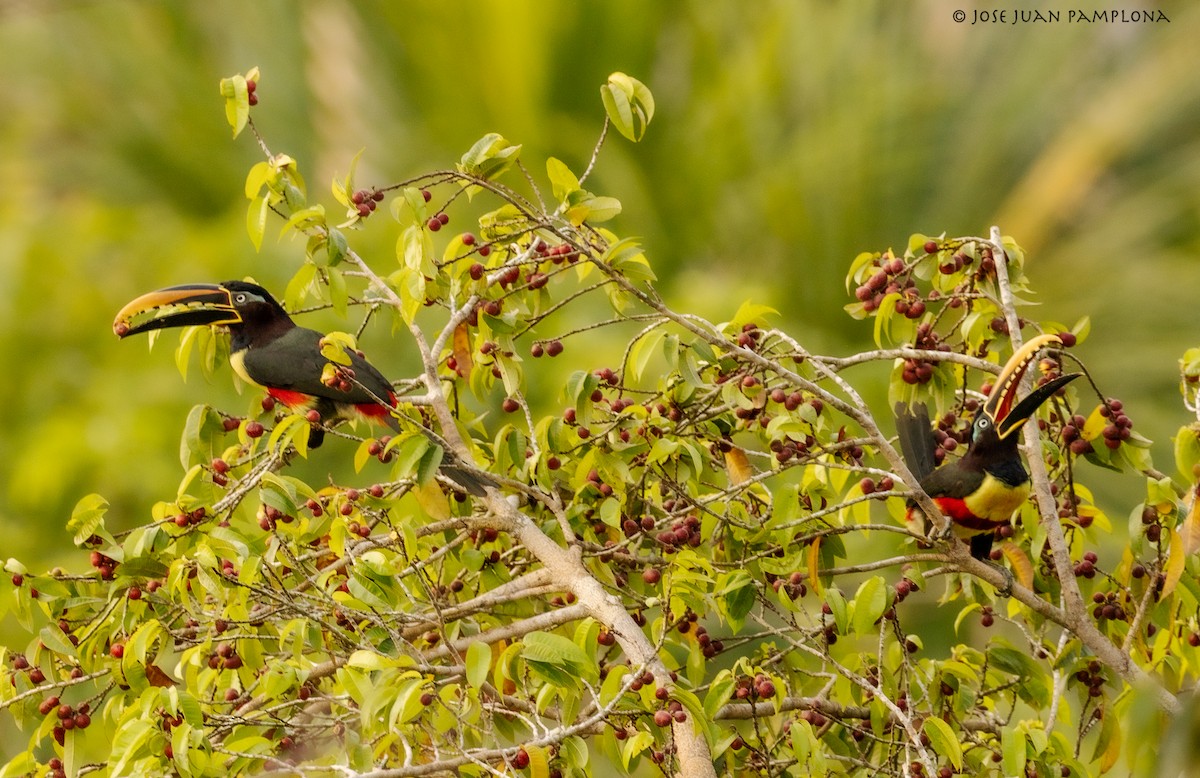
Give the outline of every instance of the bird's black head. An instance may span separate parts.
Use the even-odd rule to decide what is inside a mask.
[[[190,284],[166,288],[145,294],[128,303],[118,314],[113,326],[117,335],[121,337],[156,329],[194,325],[225,325],[236,333],[244,329],[262,331],[284,329],[294,326],[285,310],[263,287],[243,281],[228,281],[222,284]]]
[[[228,292],[229,303],[240,319],[239,323],[249,327],[266,325],[282,320],[290,321],[290,317],[278,302],[261,286],[248,282],[232,280],[219,285]]]

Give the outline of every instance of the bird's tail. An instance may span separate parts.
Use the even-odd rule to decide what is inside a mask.
[[[447,443],[441,436],[424,426],[416,425],[426,437],[443,451],[444,458],[439,467],[439,471],[474,496],[485,496],[485,487],[498,485],[495,481],[466,467],[452,452]]]
[[[898,441],[903,456],[907,465],[919,482],[923,481],[936,467],[936,441],[933,434],[926,404],[919,402],[910,406],[898,402],[894,408]]]

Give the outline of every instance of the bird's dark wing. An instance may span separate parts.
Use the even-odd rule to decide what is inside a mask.
[[[289,390],[342,403],[390,403],[392,396],[392,386],[377,369],[356,353],[348,351],[355,377],[348,392],[344,392],[321,383],[322,372],[328,361],[320,352],[321,333],[303,327],[294,327],[272,342],[270,349],[250,348],[244,353],[243,366],[248,376],[262,386]]]
[[[920,482],[924,483],[935,470],[936,462],[935,455],[936,445],[927,408],[924,403],[915,403],[911,406],[898,402],[894,407],[898,440],[902,454],[908,467]]]

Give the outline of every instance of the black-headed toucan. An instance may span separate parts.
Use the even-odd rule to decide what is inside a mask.
[[[1027,420],[1062,387],[1083,374],[1075,373],[1058,376],[1038,386],[1020,401],[1016,399],[1021,380],[1041,349],[1063,344],[1056,335],[1040,335],[1030,340],[1012,356],[1003,368],[984,404],[973,421],[966,454],[934,469],[936,444],[925,404],[917,403],[910,407],[900,402],[895,407],[898,438],[903,456],[923,489],[949,520],[956,536],[969,540],[971,556],[980,560],[988,558],[993,544],[995,530],[1005,525],[1030,493],[1030,479],[1018,452],[1019,431]],[[910,518],[916,505],[910,504]]]
[[[160,289],[138,297],[122,308],[113,325],[119,338],[156,329],[194,325],[223,325],[231,332],[230,361],[235,371],[247,382],[263,387],[274,399],[295,411],[316,410],[319,418],[310,431],[308,446],[313,449],[322,444],[326,422],[357,418],[383,423],[399,432],[399,426],[394,410],[398,401],[389,381],[372,365],[354,350],[345,351],[351,364],[328,369],[330,362],[322,353],[322,333],[297,326],[281,305],[262,286],[242,281],[228,281],[221,284],[189,284]],[[440,466],[446,475],[473,494],[483,495],[486,480],[449,459]]]

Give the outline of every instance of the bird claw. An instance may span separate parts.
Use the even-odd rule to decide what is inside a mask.
[[[996,592],[999,597],[1006,598],[1011,597],[1015,581],[1013,574],[1007,567],[987,561],[984,563],[995,569],[1005,577],[1005,584],[1001,587],[996,588]]]

